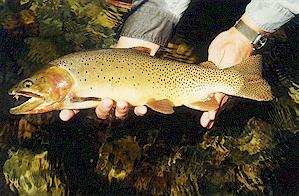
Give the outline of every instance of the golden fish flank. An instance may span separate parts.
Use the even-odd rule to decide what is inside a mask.
[[[155,110],[167,114],[173,113],[173,107],[182,105],[199,110],[214,110],[217,106],[216,100],[210,97],[214,92],[222,92],[229,95],[242,97],[260,101],[272,100],[272,94],[269,86],[266,81],[262,78],[261,71],[261,60],[260,56],[254,56],[241,64],[233,67],[221,70],[216,67],[213,63],[209,62],[202,63],[198,65],[192,65],[175,61],[168,60],[151,57],[146,54],[129,49],[107,49],[101,50],[75,53],[64,56],[56,60],[51,62],[48,68],[19,83],[10,92],[11,95],[32,97],[30,100],[17,107],[11,109],[10,112],[14,114],[28,114],[46,112],[53,110],[70,109],[79,109],[95,107],[99,104],[100,98],[108,97],[117,100],[123,100],[127,101],[132,105],[146,105]],[[29,80],[31,85],[23,86]]]

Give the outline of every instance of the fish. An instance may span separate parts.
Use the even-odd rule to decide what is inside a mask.
[[[175,107],[183,105],[196,110],[207,111],[218,109],[218,104],[213,94],[219,92],[229,95],[260,101],[268,101],[273,99],[271,88],[262,75],[262,57],[259,55],[253,55],[241,63],[232,67],[220,69],[213,63],[208,61],[197,64],[190,64],[177,61],[154,57],[139,51],[132,49],[120,49],[113,48],[79,52],[69,54],[52,61],[45,67],[28,78],[23,80],[10,89],[9,94],[15,98],[22,97],[29,99],[20,105],[10,109],[10,114],[32,114],[43,113],[55,110],[70,109],[83,109],[92,108],[98,106],[103,98],[108,97],[116,101],[120,100],[127,101],[131,106],[145,105],[157,112],[165,114],[172,114]]]

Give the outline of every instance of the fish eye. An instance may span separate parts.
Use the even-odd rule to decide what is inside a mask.
[[[32,81],[27,79],[27,81],[26,79],[23,83],[24,87],[28,88],[33,85],[33,82]]]

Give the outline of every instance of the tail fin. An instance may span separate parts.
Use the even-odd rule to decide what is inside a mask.
[[[262,74],[262,56],[260,55],[255,55],[250,57],[246,60],[239,64],[229,68],[227,68],[236,71],[243,77],[243,84],[238,92],[236,92],[236,96],[238,96],[242,97],[259,101],[268,101],[273,99],[273,97],[270,85],[267,82],[263,77]]]

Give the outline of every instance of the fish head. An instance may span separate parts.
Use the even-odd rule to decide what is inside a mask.
[[[56,66],[53,66],[36,73],[31,77],[30,77],[23,80],[13,87],[8,93],[13,96],[17,99],[20,97],[30,98],[20,105],[16,107],[10,109],[10,114],[33,114],[49,112],[49,111],[61,109],[63,102],[66,98],[70,91],[73,85],[74,81],[72,77],[68,71],[60,67]]]

